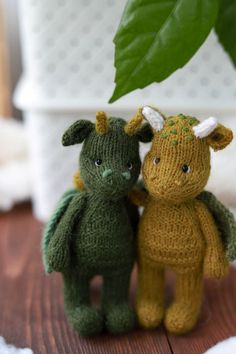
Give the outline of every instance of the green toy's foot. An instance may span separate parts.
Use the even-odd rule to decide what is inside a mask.
[[[100,312],[94,308],[88,306],[82,305],[84,306],[77,307],[73,310],[68,311],[68,316],[70,321],[74,328],[80,335],[84,337],[91,336],[101,333],[103,329],[104,321],[103,323],[103,318]]]
[[[116,304],[118,305],[109,306],[109,311],[106,312],[106,327],[109,332],[115,334],[119,334],[127,332],[131,330],[135,327],[136,323],[136,318],[134,310],[127,304]]]

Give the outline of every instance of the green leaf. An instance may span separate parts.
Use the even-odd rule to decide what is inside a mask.
[[[235,67],[236,65],[236,1],[234,0],[221,0],[219,14],[216,24],[215,29],[219,39],[224,48],[227,52],[232,60],[232,61]]]
[[[113,102],[122,96],[138,88],[142,88],[154,82],[160,82],[165,79],[175,71],[186,64],[205,40],[215,23],[219,5],[219,0],[128,0],[127,4],[123,13],[120,25],[114,40],[115,46],[116,88],[109,102]]]

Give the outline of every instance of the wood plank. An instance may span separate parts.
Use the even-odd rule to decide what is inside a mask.
[[[102,354],[106,353],[113,354],[123,353],[127,354],[138,353],[160,353],[167,354],[171,352],[164,330],[160,329],[153,331],[145,331],[138,329],[129,334],[120,336],[112,336],[107,334],[91,339],[82,339],[71,329],[67,322],[64,314],[61,278],[59,274],[48,276],[44,274],[41,262],[40,245],[42,225],[33,218],[29,207],[22,206],[7,214],[0,215],[0,281],[1,285],[0,300],[0,332],[8,342],[20,347],[30,347],[38,354],[54,354],[94,353]],[[96,279],[92,287],[94,298],[98,297],[100,280]],[[132,298],[135,293],[136,275],[134,272],[132,280]]]
[[[36,353],[42,354],[99,353],[97,354],[112,353],[153,353],[200,354],[219,341],[236,334],[236,269],[231,269],[229,276],[221,281],[215,281],[209,280],[205,281],[205,299],[201,319],[196,329],[187,335],[179,337],[167,335],[162,328],[152,331],[146,331],[138,329],[129,334],[121,336],[112,336],[107,334],[90,339],[82,339],[71,329],[66,320],[63,308],[62,283],[59,273],[48,276],[44,274],[41,262],[40,249],[40,244],[42,225],[32,217],[30,207],[23,204],[9,213],[0,215],[0,280],[1,284],[0,301],[0,332],[8,342],[20,347],[30,346]],[[96,302],[99,297],[99,286],[101,281],[98,277],[92,284],[93,297]],[[136,285],[136,273],[134,272],[132,279],[131,292],[134,300]],[[167,290],[169,297],[174,279],[168,275]]]

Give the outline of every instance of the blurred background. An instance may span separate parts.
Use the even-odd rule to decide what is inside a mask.
[[[114,89],[114,38],[126,0],[0,0],[0,270],[1,291],[0,296],[0,333],[8,342],[21,347],[29,346],[38,353],[80,353],[114,352],[128,351],[169,353],[172,345],[179,352],[202,353],[217,342],[235,334],[235,269],[231,269],[229,277],[219,283],[207,282],[203,316],[197,331],[186,337],[175,338],[159,331],[144,332],[140,331],[125,336],[96,338],[91,341],[82,341],[66,327],[63,306],[63,299],[59,274],[49,277],[44,274],[40,252],[40,245],[43,227],[42,222],[47,221],[56,203],[64,191],[72,185],[73,176],[77,169],[80,146],[62,148],[61,139],[64,130],[79,118],[95,120],[96,110],[104,110],[110,115],[129,119],[139,107],[146,104],[156,106],[167,115],[182,113],[195,116],[201,120],[211,116],[217,117],[221,123],[233,130],[236,137],[236,71],[227,55],[219,44],[216,35],[212,33],[188,64],[160,84],[154,84],[126,95],[113,104],[107,104]],[[236,212],[236,138],[229,147],[216,153],[212,152],[212,172],[207,188],[212,191],[232,210]],[[134,273],[131,289],[134,296],[136,279]],[[140,146],[142,157],[149,147]],[[97,282],[92,290],[99,296]],[[4,341],[0,336],[0,354]]]
[[[118,25],[126,0],[49,0],[0,0],[0,210],[5,211],[11,209],[15,204],[25,200],[32,200],[35,215],[42,221],[46,221],[60,196],[67,188],[72,186],[72,177],[76,170],[80,146],[65,148],[61,147],[61,137],[63,132],[71,123],[80,118],[94,119],[96,110],[104,110],[113,115],[128,118],[135,112],[138,106],[146,104],[157,106],[166,114],[185,113],[202,119],[211,116],[216,116],[222,123],[236,131],[236,72],[228,57],[218,43],[216,36],[212,33],[197,53],[183,69],[179,70],[161,84],[153,84],[143,90],[138,90],[122,98],[112,105],[107,104],[114,87],[114,46],[112,41]],[[225,150],[212,155],[212,173],[208,187],[231,208],[236,207],[236,142]],[[142,147],[142,156],[148,147]]]

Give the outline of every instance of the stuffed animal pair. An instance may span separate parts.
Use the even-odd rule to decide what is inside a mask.
[[[55,271],[63,273],[65,307],[69,320],[77,331],[84,336],[99,334],[104,328],[113,333],[121,333],[131,330],[135,325],[136,316],[128,301],[129,281],[135,258],[137,248],[139,273],[138,280],[137,315],[139,323],[146,328],[156,328],[164,319],[167,330],[179,334],[187,332],[195,325],[200,311],[203,275],[220,277],[227,273],[228,260],[232,260],[236,253],[236,240],[235,224],[232,214],[211,194],[203,191],[210,172],[210,146],[217,150],[224,148],[232,140],[232,132],[219,124],[212,118],[200,124],[195,118],[180,115],[166,119],[159,111],[145,106],[127,123],[121,118],[108,118],[104,112],[98,112],[96,116],[96,124],[83,120],[78,121],[67,130],[63,137],[63,145],[67,146],[83,142],[79,167],[80,173],[75,180],[79,188],[68,191],[63,196],[45,230],[42,246],[45,269],[49,272]],[[174,270],[177,278],[175,300],[166,312],[164,306],[164,273],[166,269]],[[90,303],[89,284],[91,279],[98,274],[103,276],[103,291],[101,308],[97,309]],[[146,191],[134,189],[140,171],[139,142],[148,142],[153,139],[152,146],[144,161],[142,170]],[[144,212],[139,223],[138,209],[134,204],[144,206]]]

